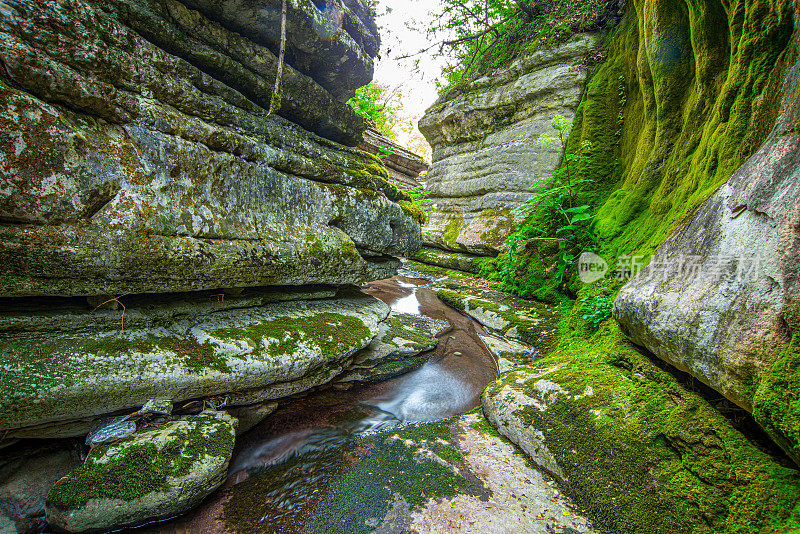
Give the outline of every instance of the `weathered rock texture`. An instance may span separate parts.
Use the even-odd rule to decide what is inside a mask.
[[[101,310],[89,315],[85,310],[66,307],[46,313],[15,313],[3,321],[0,364],[4,370],[0,423],[6,437],[60,437],[86,434],[95,417],[118,411],[132,411],[154,397],[168,396],[173,402],[223,396],[225,406],[249,405],[287,396],[328,382],[345,369],[355,352],[369,344],[389,310],[383,302],[362,293],[309,300],[312,294],[273,294],[253,291],[240,297],[200,296],[193,294],[181,302],[174,298],[165,303],[148,298],[130,301],[123,320],[121,311]],[[272,302],[276,298],[293,300]]]
[[[0,3],[0,289],[1,439],[85,435],[99,417],[130,414],[150,399],[164,397],[177,404],[212,402],[242,416],[244,429],[275,409],[275,400],[328,382],[347,368],[356,352],[369,344],[389,310],[381,301],[342,286],[393,276],[402,257],[421,245],[419,223],[398,202],[411,200],[390,183],[378,157],[356,149],[367,125],[345,102],[371,75],[380,40],[370,11],[362,1],[288,1],[286,62],[279,94],[272,94],[278,64],[280,0],[5,0]]]
[[[780,117],[765,144],[676,231],[661,245],[645,270],[625,286],[615,301],[614,314],[632,340],[682,370],[687,371],[744,408],[755,411],[758,419],[799,463],[800,442],[795,423],[797,406],[784,396],[796,390],[797,356],[787,347],[793,333],[800,329],[800,286],[797,282],[800,265],[800,141],[796,132],[800,111],[798,92],[798,65],[794,64],[785,81]]]
[[[373,127],[369,127],[364,133],[364,142],[358,148],[380,157],[387,170],[389,180],[404,189],[423,190],[423,185],[420,174],[429,170],[430,165],[421,157],[383,135]]]
[[[430,192],[429,205],[436,208],[425,228],[424,244],[447,250],[494,256],[498,252],[518,221],[514,210],[536,194],[531,189],[548,177],[561,161],[562,154],[560,146],[543,146],[539,135],[558,137],[550,122],[556,114],[572,118],[579,103],[586,79],[586,70],[581,66],[584,59],[598,47],[598,39],[594,35],[582,34],[567,43],[552,49],[541,50],[516,61],[506,69],[473,82],[455,99],[437,104],[427,111],[418,126],[433,148],[433,166],[427,177],[427,188]]]
[[[139,432],[121,441],[92,449],[84,465],[57,482],[48,493],[46,515],[49,524],[71,533],[102,532],[123,525],[136,525],[148,520],[161,518],[188,510],[199,503],[223,482],[233,450],[236,427],[236,420],[224,412],[209,411],[172,422],[163,427]]]
[[[249,7],[266,16],[275,9],[270,2],[193,2],[129,0],[97,1],[92,0],[8,1],[0,9],[1,98],[0,251],[2,296],[122,294],[307,283],[351,283],[390,275],[396,264],[387,257],[415,251],[420,239],[417,223],[392,201],[402,199],[376,158],[337,143],[358,144],[365,124],[341,99],[369,78],[372,46],[357,44],[346,25],[327,35],[318,19],[324,15],[310,2],[291,3],[289,21],[299,42],[290,45],[278,116],[267,116],[276,63],[269,37],[240,28]],[[341,5],[348,14],[339,20],[355,25],[360,19]],[[372,34],[363,26],[361,42]]]

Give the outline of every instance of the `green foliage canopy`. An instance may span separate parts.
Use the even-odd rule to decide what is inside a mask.
[[[499,67],[506,65],[521,54],[545,46],[564,41],[576,32],[599,29],[618,16],[617,0],[444,0],[438,23],[428,31],[436,38],[447,36],[446,40],[441,41],[440,53],[447,55],[451,58],[451,65],[444,69],[444,82],[440,84],[441,93],[446,94],[455,87]]]
[[[355,96],[348,101],[349,105],[354,108],[356,112],[366,119],[371,119],[382,134],[391,139],[396,139],[397,135],[393,130],[398,121],[397,110],[390,105],[391,95],[387,93],[386,88],[373,81],[357,90]]]

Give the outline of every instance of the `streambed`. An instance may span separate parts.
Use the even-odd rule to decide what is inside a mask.
[[[391,279],[371,283],[362,289],[389,304],[395,313],[407,313],[449,323],[450,328],[438,334],[438,346],[430,352],[428,362],[406,375],[365,387],[345,389],[325,389],[303,395],[281,405],[268,419],[238,438],[226,482],[191,513],[129,531],[139,534],[227,533],[318,533],[499,532],[592,532],[586,520],[574,511],[550,479],[530,468],[524,456],[490,427],[477,407],[484,387],[498,376],[498,361],[484,342],[489,334],[479,323],[440,301],[431,280],[407,271]]]

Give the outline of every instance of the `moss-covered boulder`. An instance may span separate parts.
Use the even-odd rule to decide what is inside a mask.
[[[796,532],[800,527],[800,475],[768,440],[741,432],[724,415],[696,392],[688,390],[670,373],[660,368],[630,345],[611,319],[596,327],[582,319],[590,304],[578,303],[562,324],[563,335],[557,349],[527,366],[514,370],[486,388],[482,400],[488,419],[503,434],[519,445],[540,468],[555,476],[564,492],[586,511],[594,526],[602,532],[693,534]]]
[[[115,443],[98,447],[91,451],[84,465],[58,481],[51,489],[47,497],[46,517],[49,524],[70,533],[101,532],[179,514],[195,506],[224,481],[229,461],[232,455],[237,421],[224,412],[207,411],[198,415],[188,416],[159,428],[144,430]]]
[[[126,309],[93,311],[68,301],[61,307],[47,310],[24,308],[5,314],[0,322],[0,366],[3,370],[0,400],[0,430],[5,438],[73,436],[85,434],[93,421],[104,414],[136,410],[154,397],[168,397],[174,402],[219,396],[226,406],[249,405],[283,397],[326,383],[346,369],[353,354],[370,343],[390,309],[384,303],[355,289],[329,297],[313,299],[313,293],[254,290],[237,296],[218,294],[194,294],[156,298],[146,296],[127,300]]]

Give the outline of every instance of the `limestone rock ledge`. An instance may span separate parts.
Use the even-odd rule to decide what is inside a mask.
[[[372,341],[390,310],[386,304],[358,291],[323,294],[262,292],[253,290],[239,297],[204,294],[187,294],[182,301],[174,296],[162,303],[148,296],[129,302],[123,319],[122,310],[99,310],[91,314],[66,302],[60,309],[43,312],[28,301],[29,311],[19,310],[4,316],[0,329],[0,366],[4,373],[0,406],[0,427],[5,438],[35,437],[40,438],[84,436],[97,418],[106,414],[131,412],[153,398],[168,397],[173,403],[218,397],[218,404],[228,407],[257,404],[282,398],[331,381],[348,367],[353,355]]]
[[[475,81],[453,100],[439,103],[428,110],[418,126],[433,148],[433,165],[427,177],[427,189],[431,192],[428,203],[436,208],[425,227],[425,243],[445,250],[487,255],[495,255],[517,224],[515,209],[534,196],[533,188],[559,165],[562,156],[560,148],[542,146],[539,135],[558,137],[550,122],[558,114],[571,120],[580,101],[586,79],[582,61],[600,45],[594,34],[579,34],[569,42],[552,49],[539,51],[517,60],[506,69]]]
[[[386,181],[386,172],[375,157],[338,143],[358,144],[365,126],[361,119],[324,86],[291,66],[300,60],[290,53],[278,115],[267,115],[276,62],[266,40],[245,37],[226,28],[233,1],[199,12],[174,0],[69,0],[24,2],[9,0],[0,9],[0,51],[4,68],[0,73],[0,254],[0,296],[121,294],[311,283],[349,284],[389,276],[398,264],[388,256],[412,253],[422,240],[418,224],[395,203],[404,196]],[[353,41],[344,30],[329,36],[324,46]],[[366,70],[371,56],[362,51],[358,57]],[[356,88],[360,80],[342,81],[342,87]],[[320,44],[324,39],[314,33],[305,37]],[[343,66],[333,61],[326,76]],[[300,8],[292,7],[292,17],[301,17]]]

